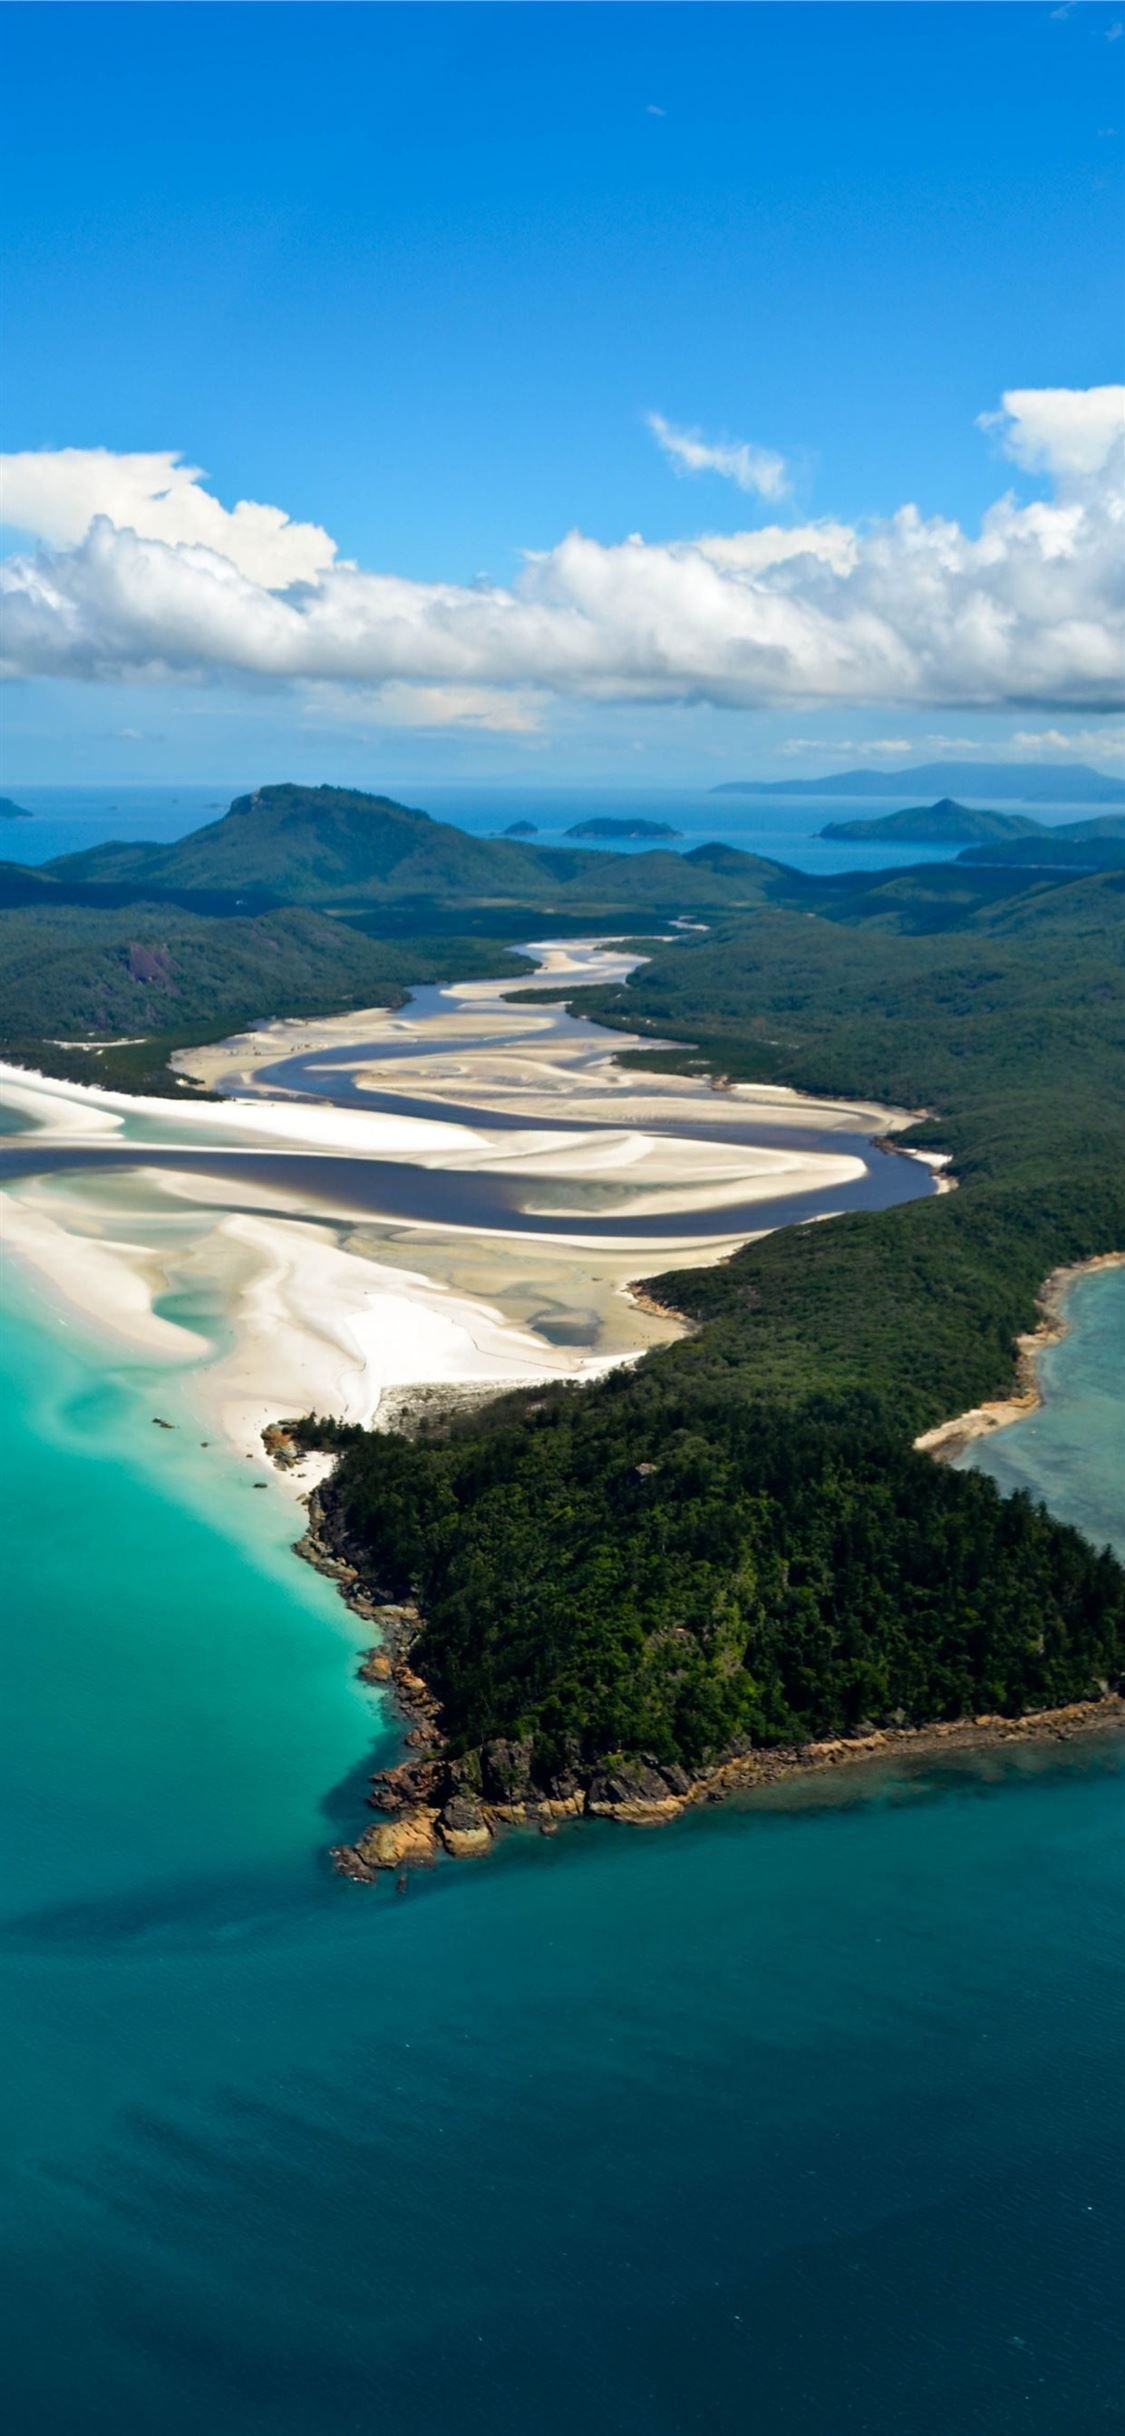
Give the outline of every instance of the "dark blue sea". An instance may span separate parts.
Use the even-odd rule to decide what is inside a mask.
[[[1125,2253],[1122,1914],[1125,1775],[1120,1741],[873,1774],[695,1817],[653,1836],[605,1826],[510,1842],[483,1865],[443,1865],[400,1897],[333,1879],[322,1854],[361,1815],[362,1777],[386,1730],[355,1676],[352,1622],[331,1588],[288,1555],[293,1508],[251,1490],[257,1469],[150,1427],[176,1386],[141,1367],[114,1367],[9,1279],[2,1402],[6,1548],[0,2132],[8,2172],[0,2229],[7,2425],[43,2436],[494,2436],[498,2427],[627,2436],[1105,2436],[1122,2428],[1121,2261]],[[1006,1441],[1017,1476],[1068,1509],[1080,1443],[1080,1520],[1125,1544],[1106,1398],[1120,1422],[1125,1355],[1125,1275],[1082,1286],[1033,1439]]]

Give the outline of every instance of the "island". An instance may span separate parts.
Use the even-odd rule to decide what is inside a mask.
[[[1125,813],[1113,812],[1048,826],[1029,816],[969,807],[947,797],[927,807],[908,809],[883,816],[830,822],[818,833],[824,840],[925,846],[958,845],[960,861],[1085,872],[1120,868],[1125,859]]]
[[[511,839],[521,839],[533,837],[539,834],[537,825],[526,819],[521,819],[512,823],[501,833],[504,838]]]
[[[26,808],[20,806],[11,799],[5,796],[0,796],[0,819],[14,820],[19,819],[28,819],[33,817]]]
[[[861,769],[782,780],[746,779],[724,782],[711,790],[716,795],[801,796],[841,795],[875,798],[899,795],[908,791],[917,797],[982,793],[996,800],[1041,804],[1118,806],[1125,804],[1125,779],[1078,763],[1062,768],[1044,764],[959,761],[912,766],[897,770]]]
[[[929,805],[908,808],[880,816],[828,822],[818,833],[824,840],[886,842],[890,844],[969,844],[1041,834],[1041,825],[1028,816],[966,806],[948,796]]]
[[[609,817],[597,816],[574,825],[565,832],[566,837],[578,839],[598,839],[613,842],[670,839],[676,839],[681,833],[669,824],[640,818]]]

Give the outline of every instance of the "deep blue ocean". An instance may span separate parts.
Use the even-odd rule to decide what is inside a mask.
[[[381,1721],[354,1677],[352,1620],[329,1587],[288,1555],[294,1509],[251,1488],[258,1469],[151,1427],[152,1409],[176,1412],[174,1385],[137,1367],[115,1368],[8,1278],[1,1406],[9,1522],[6,1553],[0,2132],[8,2171],[0,2230],[7,2424],[45,2436],[343,2436],[494,2436],[498,2426],[641,2436],[1069,2436],[1121,2429],[1120,2271],[1125,2235],[1122,1888],[1125,1758],[1120,1741],[855,1779],[698,1816],[651,1837],[610,1826],[511,1841],[483,1865],[444,1865],[400,1897],[333,1879],[323,1847],[357,1820]],[[1119,1544],[1125,1275],[1109,1272],[1077,1290],[1072,1335],[1051,1355],[1047,1410],[988,1451],[1038,1493],[1060,1480],[1058,1504]]]
[[[333,1878],[324,1850],[361,1821],[365,1774],[392,1746],[376,1698],[355,1681],[356,1629],[333,1590],[288,1553],[297,1517],[276,1481],[188,1434],[175,1380],[112,1356],[7,1273],[0,1364],[0,1474],[6,1495],[0,1958],[0,2315],[6,2424],[26,2436],[564,2436],[1119,2436],[1125,2422],[1120,2273],[1124,2254],[1125,1745],[1114,1740],[817,1782],[690,1818],[656,1835],[593,1825],[414,1878],[406,1897]],[[1125,1551],[1125,1271],[1090,1277],[1070,1298],[1071,1333],[1046,1358],[1044,1410],[987,1444],[974,1460]]]

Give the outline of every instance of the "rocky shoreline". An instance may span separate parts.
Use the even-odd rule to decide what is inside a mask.
[[[333,1866],[342,1874],[361,1883],[435,1862],[442,1854],[458,1859],[484,1856],[503,1830],[520,1827],[553,1836],[564,1822],[592,1817],[645,1828],[664,1825],[691,1809],[794,1777],[884,1760],[913,1759],[1001,1746],[1068,1741],[1090,1733],[1125,1729],[1125,1686],[1093,1685],[1083,1700],[1015,1717],[987,1714],[912,1727],[900,1719],[884,1725],[862,1723],[853,1734],[773,1750],[740,1743],[709,1767],[694,1771],[648,1757],[611,1756],[591,1765],[576,1756],[545,1785],[533,1780],[531,1743],[497,1739],[459,1758],[443,1751],[439,1705],[412,1661],[423,1618],[414,1602],[388,1600],[368,1577],[333,1503],[331,1479],[310,1493],[307,1528],[294,1551],[335,1583],[352,1612],[381,1636],[358,1667],[363,1681],[391,1687],[406,1727],[407,1756],[396,1766],[373,1774],[368,1800],[380,1816],[352,1842],[332,1849]],[[284,1465],[293,1458],[284,1427],[266,1433],[269,1452]]]

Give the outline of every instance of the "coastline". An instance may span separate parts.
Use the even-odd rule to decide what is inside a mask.
[[[357,1563],[358,1552],[333,1509],[330,1475],[308,1497],[308,1525],[294,1551],[332,1581],[354,1615],[382,1636],[361,1658],[360,1679],[391,1692],[403,1723],[406,1757],[371,1776],[368,1802],[379,1816],[352,1841],[333,1848],[331,1858],[337,1872],[360,1883],[448,1858],[483,1858],[499,1835],[516,1828],[552,1837],[565,1822],[591,1818],[648,1828],[669,1824],[694,1807],[721,1803],[766,1786],[862,1765],[933,1758],[1015,1745],[1021,1747],[1125,1731],[1125,1684],[1097,1686],[1083,1699],[1015,1716],[983,1714],[920,1724],[864,1725],[854,1733],[774,1749],[745,1744],[695,1772],[647,1758],[626,1761],[614,1758],[575,1767],[547,1789],[533,1784],[526,1747],[509,1741],[490,1744],[481,1752],[453,1758],[441,1749],[440,1706],[412,1660],[423,1617],[413,1600],[390,1601]],[[293,1460],[293,1446],[281,1424],[266,1435],[267,1452],[285,1467]]]
[[[240,1457],[257,1455],[263,1428],[286,1412],[317,1410],[366,1425],[412,1398],[472,1386],[479,1395],[559,1377],[588,1378],[691,1329],[646,1288],[645,1271],[720,1263],[768,1229],[778,1200],[853,1182],[860,1162],[839,1137],[858,1125],[885,1150],[915,1114],[871,1103],[816,1102],[781,1085],[729,1092],[717,1134],[714,1091],[692,1075],[637,1082],[618,1062],[629,1036],[510,1005],[520,976],[444,987],[435,1006],[359,1009],[341,1017],[272,1023],[176,1059],[224,1096],[170,1102],[0,1064],[0,1094],[48,1151],[107,1152],[106,1166],[16,1177],[0,1196],[7,1249],[57,1304],[128,1358],[174,1362],[207,1434],[221,1433]],[[497,1198],[489,1223],[447,1220],[359,1211],[338,1185],[342,1158],[480,1177]],[[331,1059],[386,1094],[382,1105],[340,1105],[257,1078],[293,1051]],[[577,978],[626,972],[639,960],[602,944],[536,942],[532,951],[561,992]],[[534,1234],[508,1222],[506,1195],[538,1223]],[[294,1186],[278,1188],[269,1165],[292,1157]],[[585,1229],[586,1210],[614,1223],[612,1236]],[[678,1224],[703,1212],[709,1232],[681,1232]],[[744,1139],[757,1111],[768,1139]],[[481,1102],[497,1112],[495,1128],[482,1121]],[[422,1075],[426,1113],[412,1100]],[[637,1228],[664,1220],[660,1238]],[[700,1136],[682,1130],[697,1110]],[[223,1154],[239,1154],[228,1180]]]
[[[1016,1338],[1016,1392],[1011,1396],[974,1407],[914,1439],[915,1450],[942,1462],[952,1461],[976,1440],[1007,1427],[1042,1408],[1044,1400],[1039,1381],[1040,1357],[1067,1334],[1069,1324],[1064,1306],[1074,1285],[1086,1276],[1125,1265],[1125,1252],[1116,1251],[1095,1255],[1082,1262],[1057,1268],[1048,1275],[1035,1300],[1042,1317],[1036,1328]]]

